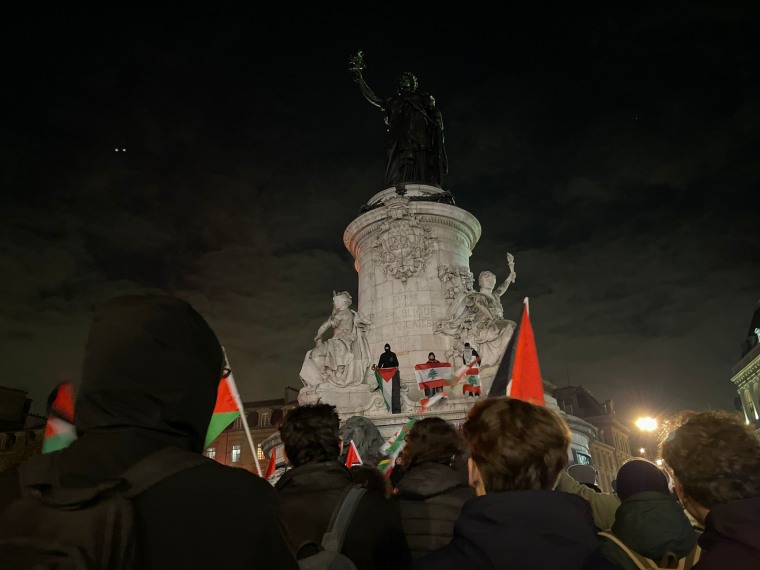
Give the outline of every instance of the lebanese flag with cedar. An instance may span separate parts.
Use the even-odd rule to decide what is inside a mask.
[[[477,359],[473,359],[473,362],[469,365],[464,374],[466,381],[463,385],[463,394],[468,394],[481,395],[481,388],[479,378],[479,367]]]
[[[419,388],[422,390],[442,387],[448,385],[448,381],[451,376],[451,364],[447,362],[428,361],[424,363],[415,365],[415,374]]]

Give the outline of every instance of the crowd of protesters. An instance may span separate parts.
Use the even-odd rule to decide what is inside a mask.
[[[435,416],[417,420],[407,434],[398,467],[389,478],[369,464],[348,468],[337,459],[341,454],[340,419],[334,406],[319,404],[296,407],[281,422],[279,434],[288,466],[272,484],[242,469],[229,468],[201,455],[225,355],[214,332],[189,304],[164,295],[118,297],[97,309],[88,340],[75,417],[78,439],[63,451],[38,456],[0,475],[0,568],[29,568],[54,557],[74,557],[95,568],[295,568],[321,551],[323,537],[339,518],[337,509],[351,487],[363,488],[338,550],[359,569],[635,569],[639,568],[760,569],[760,439],[731,412],[685,412],[661,444],[662,468],[644,459],[631,459],[618,470],[614,494],[607,494],[581,476],[583,469],[568,468],[571,431],[558,412],[513,398],[485,398],[474,404],[460,429]]]

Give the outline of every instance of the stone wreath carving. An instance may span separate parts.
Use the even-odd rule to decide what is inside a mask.
[[[387,217],[381,224],[374,246],[375,259],[381,264],[384,273],[389,274],[405,283],[412,276],[425,268],[427,260],[435,249],[435,241],[429,228],[420,223],[416,216],[408,211],[408,199],[400,196],[391,198],[385,201]]]

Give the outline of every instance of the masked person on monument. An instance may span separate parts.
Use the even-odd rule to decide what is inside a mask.
[[[290,546],[297,558],[302,559],[315,553],[314,545],[318,545],[327,529],[334,511],[343,493],[353,482],[351,472],[346,466],[338,461],[342,445],[339,428],[340,421],[335,407],[327,404],[297,406],[286,415],[280,431],[288,461],[292,466],[275,485]],[[341,552],[355,563],[359,570],[371,570],[407,568],[411,559],[398,512],[393,503],[378,491],[368,488],[357,506],[350,521]]]
[[[389,344],[385,344],[383,353],[380,357],[376,368],[396,368],[399,366],[399,362],[395,352],[392,352]]]
[[[350,70],[364,97],[372,104],[378,107],[384,112],[389,138],[385,183],[390,186],[411,182],[441,186],[443,176],[448,173],[448,165],[444,142],[443,123],[442,116],[432,95],[418,89],[417,77],[412,73],[404,72],[398,79],[396,93],[386,98],[377,96],[367,84],[362,75],[364,64],[362,52],[358,52],[350,61]]]
[[[61,514],[48,512],[44,524],[15,511],[19,502],[0,506],[0,541],[32,532],[31,538],[50,541],[52,531],[58,543],[82,548],[92,561],[92,543],[97,544],[97,568],[131,567],[123,556],[134,556],[134,568],[250,568],[252,559],[263,568],[298,568],[282,534],[275,490],[263,479],[242,468],[228,467],[201,455],[225,362],[220,342],[205,320],[187,302],[165,295],[132,295],[116,298],[97,307],[88,337],[74,417],[78,438],[67,448],[30,458],[26,472],[42,475],[55,470],[56,478],[42,486],[41,496],[51,496],[70,503],[92,489],[108,489],[111,484],[123,484],[121,477],[135,465],[143,465],[142,479],[169,471],[167,475],[131,499],[132,511],[111,509],[106,520],[86,518],[88,510],[92,514],[94,499],[83,508],[73,507]],[[113,528],[113,519],[122,522],[132,519],[135,543],[125,550],[112,548],[124,540],[124,527]],[[19,471],[11,470],[0,476],[0,487],[19,486]],[[75,523],[59,530],[52,525],[69,514]],[[79,532],[85,544],[68,543],[66,538]],[[209,548],[228,543],[235,548]],[[0,553],[0,567],[17,567],[4,563]],[[97,524],[96,530],[77,530]]]

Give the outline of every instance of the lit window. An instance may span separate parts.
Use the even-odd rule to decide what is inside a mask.
[[[260,445],[258,446],[257,447],[257,456],[259,460],[263,460],[265,456],[264,455],[263,451]]]
[[[241,450],[241,446],[239,445],[233,445],[231,455],[231,459],[232,463],[236,463],[240,461]]]
[[[214,447],[209,447],[211,448],[206,449],[205,456],[211,459],[215,459],[216,451]]]
[[[270,412],[262,412],[260,418],[260,425],[261,427],[265,427],[269,425]]]

